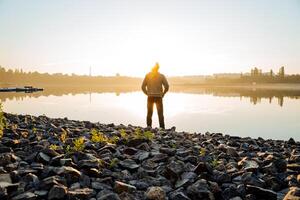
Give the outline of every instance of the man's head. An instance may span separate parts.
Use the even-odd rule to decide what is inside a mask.
[[[159,64],[157,61],[155,65],[152,69],[151,72],[154,73],[158,73],[159,69]]]

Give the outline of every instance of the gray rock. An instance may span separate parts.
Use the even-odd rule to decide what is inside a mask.
[[[115,181],[114,191],[118,193],[126,192],[130,193],[136,191],[136,187],[132,185],[124,183],[119,181]]]
[[[166,199],[166,195],[164,190],[160,187],[150,187],[146,192],[146,198],[150,200],[164,200]]]
[[[247,172],[242,175],[241,180],[244,184],[248,185],[252,185],[260,187],[264,187],[265,183],[262,179],[258,178],[254,173],[250,172]]]
[[[141,166],[137,164],[136,163],[134,160],[130,159],[126,159],[124,160],[119,162],[119,164],[122,168],[127,169],[132,171],[135,170],[136,170]]]
[[[13,197],[12,200],[35,200],[37,197],[37,195],[31,192],[27,192],[23,193]]]
[[[214,200],[215,199],[213,194],[209,189],[209,187],[206,180],[202,179],[199,180],[193,184],[189,186],[188,185],[187,192],[188,196],[193,200],[204,199]]]
[[[249,185],[247,185],[246,188],[247,193],[253,194],[259,199],[278,200],[277,199],[277,193],[271,190],[265,189],[260,187]]]
[[[88,199],[92,196],[93,192],[93,189],[88,188],[84,188],[82,189],[77,189],[72,191],[68,191],[68,195],[69,199]]]
[[[65,186],[61,185],[54,185],[50,190],[48,196],[48,200],[52,200],[53,198],[53,200],[58,199],[64,199],[67,193],[67,188]]]

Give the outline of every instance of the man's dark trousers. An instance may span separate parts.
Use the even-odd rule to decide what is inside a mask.
[[[147,126],[152,126],[152,121],[153,109],[153,105],[156,104],[157,111],[159,120],[159,124],[161,128],[165,128],[164,120],[163,109],[163,104],[162,97],[153,97],[149,96],[147,102]]]

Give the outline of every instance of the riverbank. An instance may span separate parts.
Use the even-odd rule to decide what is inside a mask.
[[[0,199],[95,199],[99,200],[110,199],[168,199],[173,200],[186,199],[229,199],[233,200],[246,199],[283,199],[286,194],[286,199],[297,199],[300,192],[300,155],[299,151],[300,143],[291,139],[287,141],[277,140],[270,140],[234,137],[217,133],[193,134],[182,132],[176,132],[174,128],[166,130],[152,129],[147,129],[140,127],[109,124],[92,123],[87,121],[76,121],[65,119],[52,119],[45,116],[36,117],[4,113],[7,123],[0,145]]]

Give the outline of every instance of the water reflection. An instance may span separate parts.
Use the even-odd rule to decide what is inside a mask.
[[[254,105],[261,103],[262,99],[267,99],[271,105],[275,101],[281,108],[284,104],[284,99],[288,98],[293,99],[300,99],[300,88],[294,88],[290,87],[284,88],[263,88],[241,87],[211,87],[206,86],[202,87],[198,86],[173,86],[170,91],[171,92],[179,93],[200,94],[207,94],[219,97],[239,97],[241,100],[248,99],[249,102]],[[25,97],[36,98],[43,96],[47,97],[51,95],[55,96],[83,94],[89,94],[91,102],[92,97],[91,93],[115,93],[116,96],[118,96],[122,93],[124,93],[140,91],[140,88],[136,86],[118,86],[110,87],[106,86],[96,87],[60,87],[62,86],[52,87],[54,86],[49,87],[45,86],[44,88],[45,90],[41,92],[30,93],[14,92],[4,92],[0,93],[0,99],[3,103],[8,100],[20,100],[22,101]]]

